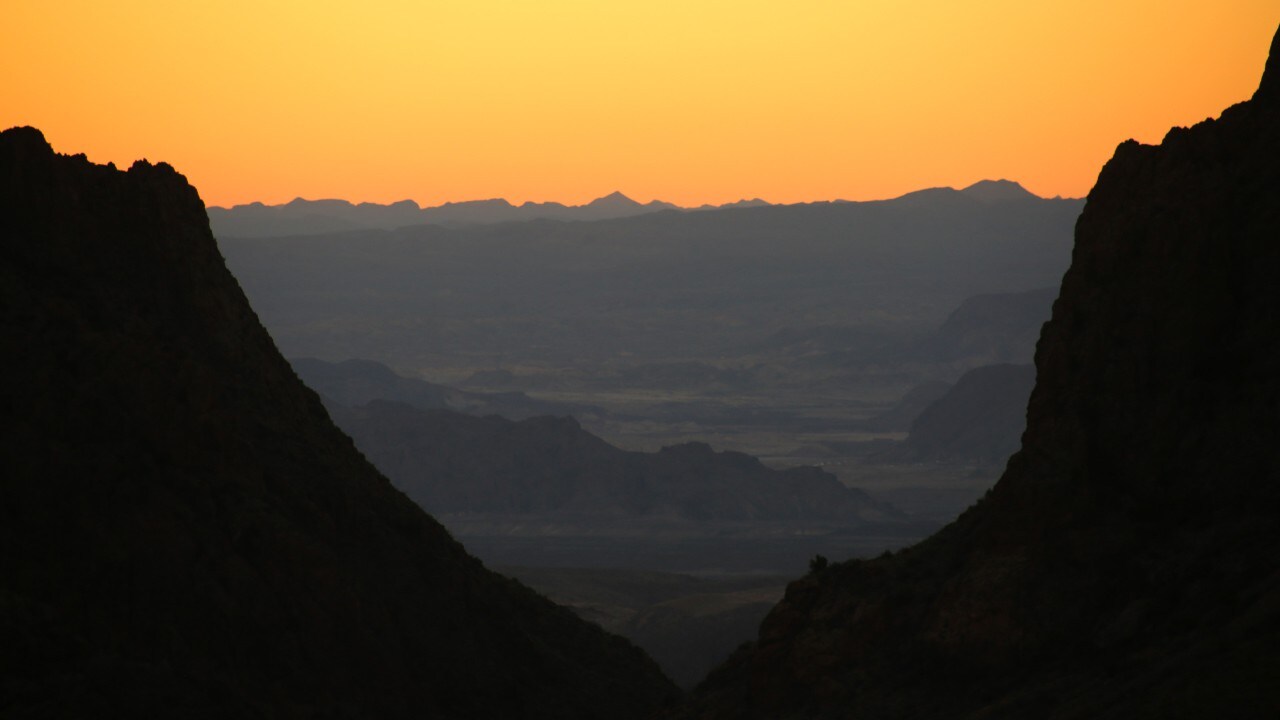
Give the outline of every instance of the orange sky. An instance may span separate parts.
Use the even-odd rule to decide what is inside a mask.
[[[580,203],[617,189],[641,201],[659,198],[687,205],[759,196],[774,202],[881,198],[928,186],[960,186],[985,178],[1014,178],[1041,195],[1084,195],[1116,145],[1128,137],[1156,143],[1171,125],[1194,123],[1248,97],[1256,86],[1280,13],[1277,0],[1186,1],[798,0],[794,2],[625,0],[190,1],[6,0],[0,30],[0,128],[27,123],[41,128],[56,149],[126,166],[138,157],[168,161],[185,174],[211,205],[326,197],[382,202],[411,198],[424,205],[488,197]]]

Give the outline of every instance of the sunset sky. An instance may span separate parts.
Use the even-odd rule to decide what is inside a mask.
[[[1169,126],[1196,123],[1251,95],[1280,16],[1277,0],[1016,2],[945,0],[666,1],[487,0],[248,2],[6,0],[0,31],[0,127],[35,125],[58,150],[124,166],[139,158],[169,162],[189,178],[209,205],[331,197],[380,202],[411,198],[424,205],[491,197],[579,204],[617,189],[640,201],[658,198],[688,205],[760,197],[774,202],[884,198],[927,186],[962,186],[984,178],[1014,178],[1039,195],[1083,196],[1119,141],[1158,142]]]

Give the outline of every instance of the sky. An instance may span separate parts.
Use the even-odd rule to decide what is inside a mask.
[[[1129,138],[1157,143],[1171,126],[1197,123],[1252,95],[1280,17],[1277,0],[1080,0],[854,0],[832,1],[504,0],[334,1],[6,0],[0,31],[0,128],[28,124],[40,128],[56,150],[126,167],[138,158],[169,162],[195,185],[208,205],[332,198],[385,203],[410,198],[425,206],[481,198],[582,203],[618,189],[640,202],[658,198],[688,206],[758,197],[774,202],[886,198],[929,186],[961,187],[982,179],[1012,178],[1039,195],[1083,197],[1117,144]]]

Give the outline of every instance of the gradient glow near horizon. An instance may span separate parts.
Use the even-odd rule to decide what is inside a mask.
[[[1038,195],[1084,196],[1118,143],[1130,138],[1157,143],[1171,126],[1197,123],[1252,95],[1280,16],[1276,0],[1049,2],[890,0],[767,2],[492,0],[401,2],[109,2],[9,0],[0,30],[0,126],[35,125],[57,150],[126,167],[138,158],[169,162],[186,175],[209,205],[287,201],[297,196],[387,202],[409,198],[425,205],[492,197],[577,204],[618,189],[638,200],[662,199],[688,206],[758,197],[774,202],[885,198],[928,186],[962,186],[986,178],[1013,178]]]

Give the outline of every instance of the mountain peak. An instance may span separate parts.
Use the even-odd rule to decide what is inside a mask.
[[[455,201],[448,201],[439,206],[425,209],[432,210],[437,210],[443,208],[459,208],[463,207],[474,208],[495,208],[506,209],[516,207],[504,198],[490,198],[486,199]]]
[[[1017,182],[1005,179],[997,180],[982,180],[962,189],[960,192],[974,199],[984,203],[991,203],[1040,198],[1027,190]]]
[[[614,191],[608,195],[594,200],[587,204],[588,207],[601,207],[605,206],[620,207],[641,207],[641,204],[625,195],[619,191]]]

